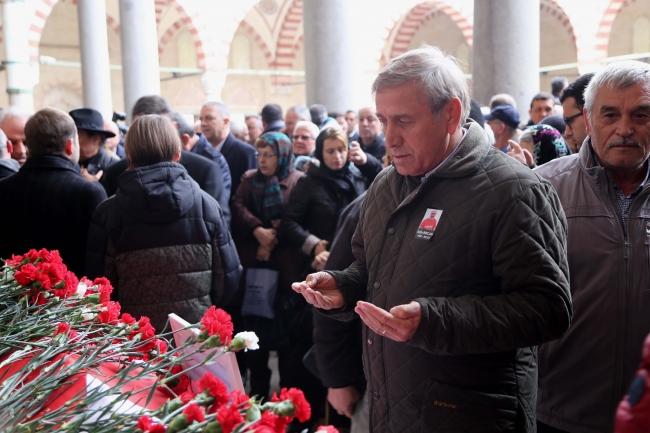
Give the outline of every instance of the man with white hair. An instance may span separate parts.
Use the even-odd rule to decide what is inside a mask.
[[[315,124],[310,121],[300,121],[296,123],[291,139],[293,139],[293,149],[295,157],[302,156],[311,156],[315,147],[315,141],[319,134],[319,129]]]
[[[540,347],[539,354],[540,369],[537,414],[540,432],[603,432],[612,430],[617,405],[626,393],[641,360],[641,350],[645,338],[650,332],[650,201],[650,189],[648,185],[650,145],[650,65],[636,61],[611,63],[591,79],[584,93],[584,117],[587,135],[578,154],[554,160],[536,170],[537,174],[549,180],[557,191],[568,219],[568,237],[567,246],[575,319],[569,331],[561,338]]]
[[[0,127],[5,133],[12,145],[11,158],[17,161],[22,166],[25,162],[28,156],[28,150],[25,144],[25,125],[30,116],[28,113],[17,107],[12,106],[0,111]]]
[[[303,121],[307,121],[311,122],[311,115],[309,110],[306,106],[302,105],[296,105],[289,108],[285,114],[285,127],[284,131],[286,135],[290,137],[294,132],[297,123]]]
[[[394,58],[375,79],[377,115],[384,127],[386,146],[394,164],[380,173],[368,190],[351,246],[357,260],[346,270],[314,273],[292,287],[323,313],[341,320],[351,320],[357,312],[363,322],[364,362],[370,399],[370,430],[374,432],[531,432],[535,431],[536,345],[560,337],[569,327],[572,315],[565,250],[566,224],[560,203],[551,185],[523,165],[491,146],[482,127],[468,118],[471,103],[465,76],[455,60],[433,47],[423,47]],[[420,224],[435,211],[436,224]]]
[[[20,168],[20,164],[15,160],[11,158],[11,155],[13,148],[11,141],[8,140],[4,132],[0,129],[0,180],[10,176],[16,173]]]
[[[232,182],[230,193],[230,198],[234,197],[243,174],[248,170],[257,168],[257,164],[256,149],[248,144],[236,139],[230,130],[230,114],[227,105],[222,102],[206,102],[203,106],[200,113],[201,127],[201,131],[211,146],[218,151],[225,157],[230,171]]]

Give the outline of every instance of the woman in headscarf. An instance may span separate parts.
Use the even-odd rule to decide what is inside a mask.
[[[242,320],[243,329],[256,332],[264,343],[259,350],[237,356],[245,369],[246,365],[251,371],[251,395],[268,398],[271,374],[268,365],[269,350],[278,350],[281,382],[284,387],[287,375],[285,358],[291,346],[290,329],[293,325],[284,320],[296,316],[302,307],[302,300],[291,289],[291,283],[298,280],[306,263],[300,252],[285,242],[277,231],[292,190],[304,173],[294,169],[294,158],[291,140],[280,132],[266,132],[253,143],[257,150],[258,168],[245,172],[233,199],[232,209],[233,219],[233,235],[244,270],[238,294],[229,309],[235,320]],[[245,295],[247,268],[270,268],[278,271],[278,285],[274,302],[275,315],[273,319],[252,315],[239,318],[239,312]]]
[[[544,124],[539,124],[528,127],[522,134],[520,138],[520,144],[522,148],[527,150],[533,155],[534,166],[539,166],[554,159],[571,154],[570,150],[560,132],[552,126]]]
[[[314,155],[319,164],[311,163],[306,176],[299,181],[291,197],[282,219],[281,232],[288,242],[300,248],[303,254],[311,259],[311,270],[321,270],[328,256],[327,247],[333,238],[340,212],[364,191],[367,186],[362,175],[355,167],[348,163],[348,137],[340,128],[329,128],[322,131],[317,138]]]

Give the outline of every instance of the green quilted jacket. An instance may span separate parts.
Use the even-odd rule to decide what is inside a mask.
[[[537,382],[537,345],[560,337],[570,326],[572,315],[566,252],[566,219],[556,192],[550,184],[523,165],[490,146],[484,130],[472,121],[465,125],[466,133],[454,153],[433,173],[424,180],[400,175],[394,167],[385,168],[370,187],[352,243],[357,261],[345,271],[332,272],[346,300],[343,309],[323,313],[342,320],[351,319],[356,301],[365,300],[386,310],[415,300],[422,305],[422,320],[413,338],[404,344],[382,337],[363,326],[364,366],[369,386],[371,431],[378,432],[534,432]],[[443,211],[431,238],[418,236],[419,225],[432,209]]]

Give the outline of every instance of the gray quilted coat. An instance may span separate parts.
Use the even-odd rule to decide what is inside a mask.
[[[569,328],[572,313],[566,253],[566,219],[554,188],[530,170],[489,145],[484,129],[470,120],[465,136],[452,156],[424,180],[401,176],[393,166],[383,170],[369,189],[353,241],[353,250],[357,260],[347,271],[332,272],[346,300],[343,309],[325,313],[341,320],[351,319],[356,301],[363,299],[385,309],[415,300],[422,305],[422,319],[414,337],[404,344],[381,337],[364,326],[364,366],[369,388],[371,431],[379,432],[534,432],[537,379],[537,345],[559,337]],[[416,239],[416,232],[428,208],[444,211],[430,241]]]

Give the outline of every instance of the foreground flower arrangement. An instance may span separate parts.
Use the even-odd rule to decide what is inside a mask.
[[[312,410],[299,389],[283,389],[267,403],[236,390],[230,391],[220,379],[208,372],[194,384],[186,373],[200,365],[184,368],[184,361],[193,353],[187,349],[200,342],[198,352],[208,353],[201,365],[210,363],[225,353],[258,348],[255,333],[244,332],[234,335],[230,315],[211,306],[199,324],[190,326],[201,331],[174,349],[168,340],[174,333],[157,334],[146,316],[137,319],[126,313],[120,315],[120,304],[109,300],[113,287],[106,278],[79,280],[63,263],[57,251],[33,250],[24,255],[11,257],[0,269],[0,432],[70,431],[75,432],[130,432],[173,433],[185,431],[219,433],[241,432],[280,433],[295,418],[302,422],[310,418]],[[334,432],[330,426],[318,431]],[[219,346],[224,350],[209,350]]]

